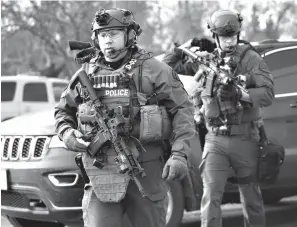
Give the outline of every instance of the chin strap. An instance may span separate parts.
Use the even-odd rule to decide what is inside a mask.
[[[220,41],[217,34],[213,33],[213,37],[214,37],[218,45],[217,45],[219,49],[223,52],[224,52],[221,47]],[[238,33],[237,36],[237,41],[236,45],[237,45],[242,41],[238,39],[240,38],[239,37],[240,33]],[[231,54],[234,50],[230,52]]]

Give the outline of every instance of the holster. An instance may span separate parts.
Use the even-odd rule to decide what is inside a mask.
[[[90,181],[85,169],[83,164],[82,157],[82,153],[80,153],[75,156],[75,161],[81,172],[83,180],[84,180],[85,184],[88,184]]]

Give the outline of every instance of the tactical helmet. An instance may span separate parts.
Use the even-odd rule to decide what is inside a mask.
[[[96,12],[94,20],[91,28],[93,32],[92,39],[94,40],[96,37],[96,33],[101,30],[104,29],[126,29],[128,37],[128,41],[130,42],[135,40],[137,36],[141,35],[142,29],[141,31],[140,25],[135,22],[134,17],[131,11],[124,9],[113,8],[108,10],[102,9]]]
[[[210,18],[208,22],[208,28],[215,34],[221,36],[231,36],[235,35],[239,33],[241,29],[241,23],[243,19],[240,14],[234,12],[230,10],[219,10],[215,12],[214,12]]]

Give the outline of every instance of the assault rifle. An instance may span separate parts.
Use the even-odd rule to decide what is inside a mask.
[[[186,54],[191,58],[192,58],[194,62],[199,62],[199,69],[197,73],[196,73],[194,77],[198,83],[201,79],[205,78],[205,93],[211,97],[213,97],[213,91],[215,86],[221,84],[226,85],[232,83],[236,87],[245,92],[248,91],[244,88],[245,78],[243,77],[237,77],[234,75],[232,75],[230,66],[226,64],[221,56],[210,53],[205,53],[207,54],[201,52],[197,54],[188,49],[183,47],[178,47]]]
[[[97,123],[96,127],[98,130],[95,135],[92,139],[88,147],[88,152],[92,157],[96,157],[93,165],[99,168],[104,168],[104,160],[97,159],[97,157],[100,157],[101,148],[109,144],[112,145],[117,155],[115,161],[119,168],[121,173],[127,173],[136,184],[143,197],[147,195],[146,194],[138,178],[139,176],[144,177],[146,176],[144,170],[140,165],[135,155],[132,150],[135,149],[137,153],[138,151],[135,146],[128,146],[126,139],[119,133],[123,127],[125,122],[124,118],[122,114],[121,108],[116,109],[114,117],[111,117],[103,110],[102,105],[94,90],[85,70],[86,63],[74,76],[76,78],[72,84],[74,86],[78,81],[87,92],[92,102],[93,106],[95,110],[95,113],[91,115],[80,116],[81,122]]]
[[[178,47],[185,53],[195,62],[199,62],[199,69],[194,76],[195,79],[198,83],[202,78],[203,80],[204,94],[211,97],[214,97],[214,88],[219,86],[220,84],[223,85],[234,86],[242,91],[246,93],[248,92],[245,88],[246,77],[242,76],[236,76],[229,65],[225,63],[223,56],[216,55],[212,53],[198,52],[198,54],[194,53],[190,50],[183,47]],[[220,127],[220,130],[228,130],[228,115],[235,114],[238,110],[242,110],[242,106],[238,99],[235,105],[232,100],[223,101],[219,99],[220,111],[224,118],[220,117],[220,119],[224,125]]]

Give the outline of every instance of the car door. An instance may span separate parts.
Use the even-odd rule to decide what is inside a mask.
[[[21,108],[22,114],[30,112],[34,112],[41,111],[54,106],[49,103],[49,101],[48,90],[45,82],[41,81],[37,81],[39,82],[26,82],[24,85],[23,90],[23,94],[21,104]]]
[[[297,164],[297,60],[296,62],[297,54],[297,46],[291,46],[293,47],[280,48],[266,53],[264,58],[273,76],[275,85],[275,99],[272,105],[263,109],[265,127],[270,140],[276,141],[285,147],[286,157],[279,176],[279,181],[284,185],[293,184],[297,185],[297,174],[293,171]]]

